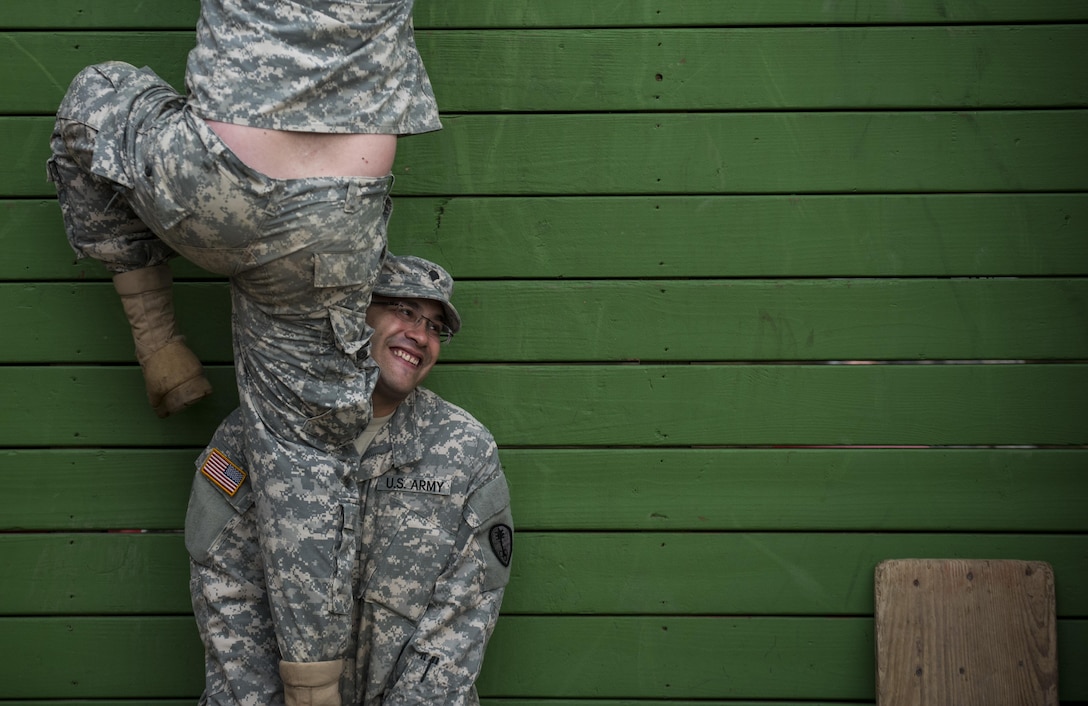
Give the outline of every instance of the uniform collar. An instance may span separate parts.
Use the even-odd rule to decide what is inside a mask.
[[[420,423],[419,407],[424,401],[424,397],[417,388],[411,392],[398,406],[389,420],[378,433],[364,454],[360,469],[360,480],[377,477],[387,472],[392,468],[404,468],[414,466],[423,458],[424,452]]]

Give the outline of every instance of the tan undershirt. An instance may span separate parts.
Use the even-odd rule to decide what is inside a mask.
[[[354,443],[356,448],[360,454],[364,454],[378,433],[391,418],[393,413],[382,417],[374,417],[363,432],[358,436]]]

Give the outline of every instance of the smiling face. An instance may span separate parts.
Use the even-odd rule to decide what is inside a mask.
[[[374,416],[385,416],[392,413],[396,408],[427,376],[439,358],[441,344],[438,338],[428,333],[426,322],[412,323],[399,317],[394,308],[384,305],[389,302],[399,301],[414,309],[416,313],[435,321],[443,321],[443,308],[438,302],[426,299],[393,299],[376,295],[367,312],[367,322],[375,330],[371,340],[371,354],[380,369],[380,375],[373,394]]]

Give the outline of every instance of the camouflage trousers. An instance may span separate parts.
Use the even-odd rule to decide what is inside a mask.
[[[48,169],[57,190],[69,241],[78,254],[101,260],[114,273],[161,264],[179,254],[210,271],[230,278],[234,361],[247,449],[247,466],[252,469],[259,544],[280,649],[284,660],[304,662],[338,659],[349,642],[352,600],[350,580],[344,578],[345,518],[358,516],[358,489],[352,475],[360,460],[352,442],[370,419],[370,397],[378,372],[369,356],[370,331],[364,316],[384,252],[392,178],[339,177],[275,180],[251,170],[234,156],[177,92],[149,70],[115,62],[85,68],[72,83],[58,111]]]

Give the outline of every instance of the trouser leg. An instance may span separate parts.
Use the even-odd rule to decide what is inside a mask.
[[[261,566],[253,513],[251,509],[228,525],[223,537],[206,563],[191,562],[191,591],[195,618],[205,647],[205,691],[201,701],[201,706],[282,706],[284,702],[283,689],[278,669],[280,659]]]
[[[170,270],[165,264],[177,254],[151,230],[137,214],[129,200],[131,189],[92,171],[100,135],[100,121],[107,122],[105,109],[118,87],[104,72],[93,67],[84,70],[74,81],[59,111],[51,141],[52,155],[48,164],[49,179],[55,183],[68,241],[79,257],[93,257],[114,274],[114,282],[129,320],[150,403],[161,418],[186,408],[211,393],[211,387],[203,375],[202,366],[178,333],[173,311]],[[113,65],[113,76],[124,75],[124,65]]]
[[[370,420],[370,397],[378,372],[369,356],[369,329],[365,323],[365,311],[384,247],[387,206],[383,193],[377,193],[362,214],[333,215],[328,229],[346,242],[329,242],[331,252],[284,257],[268,266],[279,270],[275,285],[267,285],[268,273],[257,270],[232,278],[237,382],[247,437],[247,456],[255,470],[254,483],[264,565],[283,658],[290,662],[324,662],[343,658],[352,628],[352,586],[357,570],[358,487],[354,476],[359,460],[353,442]],[[293,283],[275,299],[321,315],[290,316],[265,298],[267,290]],[[320,262],[306,287],[301,272],[315,270],[314,259]],[[352,226],[362,216],[367,227]]]

